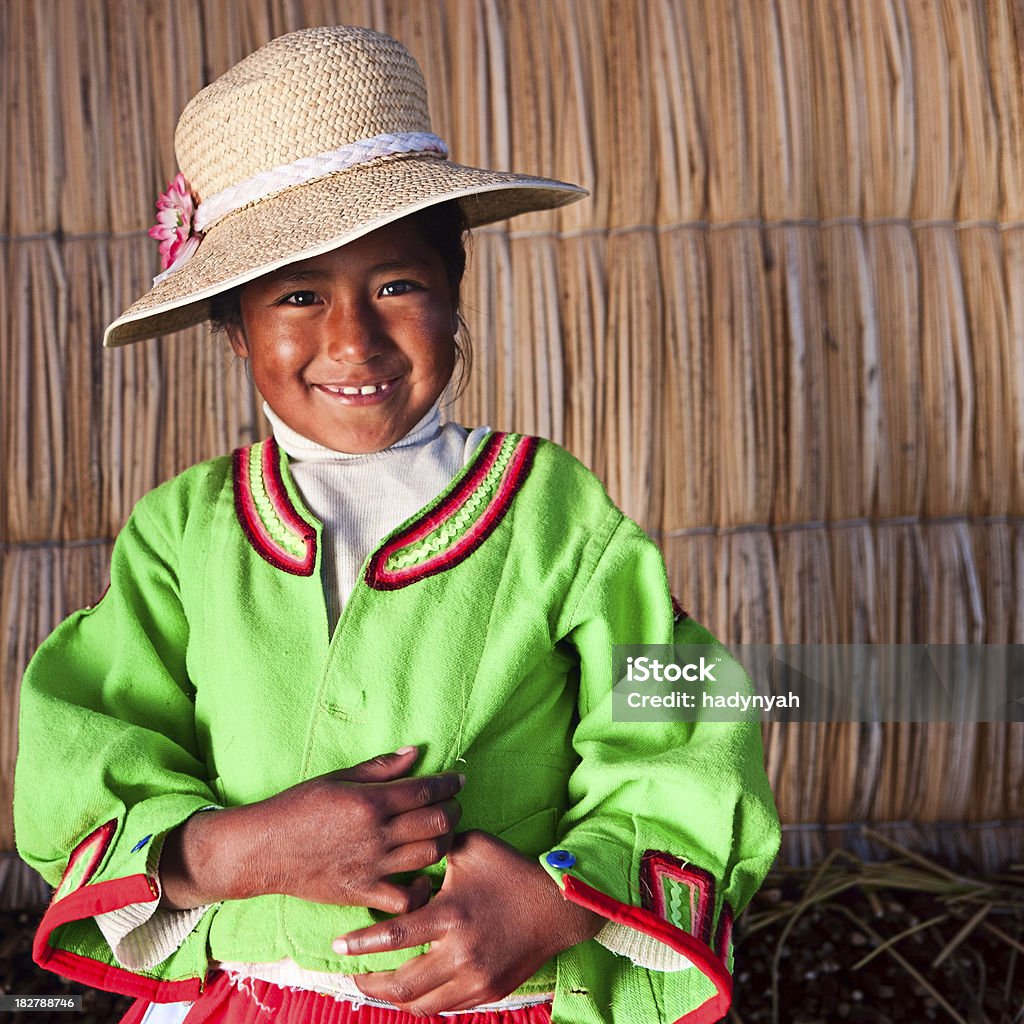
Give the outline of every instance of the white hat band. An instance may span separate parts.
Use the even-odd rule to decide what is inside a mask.
[[[429,154],[447,158],[448,150],[443,140],[429,132],[401,132],[384,134],[346,144],[338,149],[308,157],[257,174],[210,196],[199,205],[194,215],[194,231],[203,232],[218,219],[251,203],[287,189],[382,157],[401,154]]]

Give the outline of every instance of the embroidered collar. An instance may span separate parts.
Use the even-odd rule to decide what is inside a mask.
[[[539,439],[510,433],[491,433],[446,491],[397,533],[392,533],[370,558],[365,573],[365,582],[376,590],[396,590],[455,566],[471,555],[497,527],[528,474]],[[273,438],[237,450],[234,454],[234,492],[237,518],[251,545],[270,565],[294,575],[311,576],[315,570],[319,523],[303,507],[286,482],[287,458]]]

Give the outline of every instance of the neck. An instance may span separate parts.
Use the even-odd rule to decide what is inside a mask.
[[[440,433],[440,407],[436,402],[404,437],[382,451],[370,453],[350,453],[326,447],[305,437],[290,427],[264,401],[263,409],[273,429],[273,435],[280,448],[294,461],[312,460],[335,461],[381,457],[391,450],[426,444]]]

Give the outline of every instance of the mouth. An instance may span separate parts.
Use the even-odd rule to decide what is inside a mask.
[[[386,396],[392,391],[399,381],[399,377],[371,383],[360,384],[338,383],[322,383],[314,384],[313,388],[331,397],[346,403],[360,404],[364,402],[378,400]]]

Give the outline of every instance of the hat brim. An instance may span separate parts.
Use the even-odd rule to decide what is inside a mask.
[[[210,300],[220,293],[286,265],[331,250],[416,211],[449,199],[459,199],[471,228],[526,212],[555,208],[585,197],[588,193],[578,186],[550,179],[469,167],[434,158],[409,157],[380,161],[298,185],[228,215],[210,227],[194,255],[182,267],[158,283],[106,328],[103,345],[114,347],[189,327],[210,318]]]

